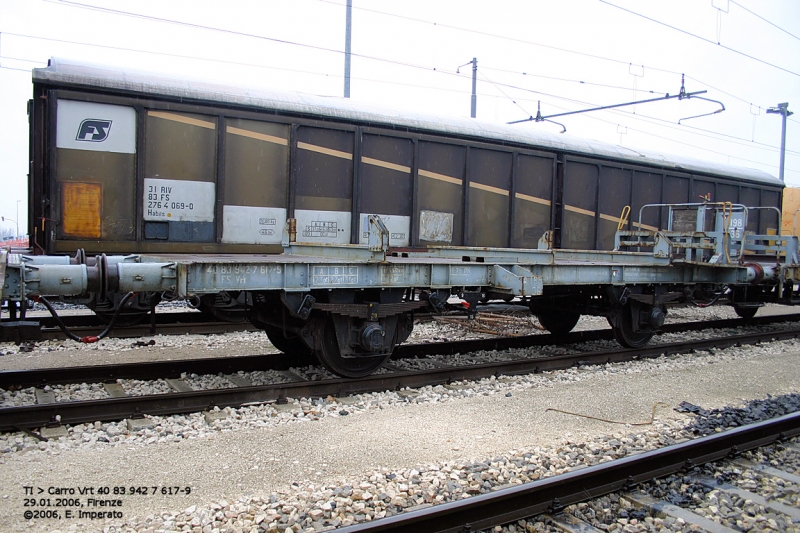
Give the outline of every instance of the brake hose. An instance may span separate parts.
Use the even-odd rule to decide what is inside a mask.
[[[31,299],[44,305],[55,319],[62,332],[69,338],[75,341],[85,343],[94,343],[104,338],[109,334],[122,310],[124,306],[136,293],[132,292],[128,292],[121,300],[111,320],[104,330],[98,336],[90,336],[80,337],[71,332],[65,325],[50,302],[42,296],[33,296]]]

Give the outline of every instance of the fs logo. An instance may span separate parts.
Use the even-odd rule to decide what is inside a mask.
[[[111,128],[112,122],[111,120],[94,119],[85,119],[80,124],[76,138],[76,141],[99,142],[105,141],[108,137]]]

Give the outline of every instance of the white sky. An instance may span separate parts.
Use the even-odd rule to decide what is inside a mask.
[[[800,111],[800,4],[795,0],[671,0],[667,2],[624,0],[402,0],[353,0],[352,100],[426,113],[469,117],[472,68],[458,66],[478,58],[478,119],[505,122],[535,115],[538,99],[545,115],[678,93],[682,73],[686,73],[686,92],[708,90],[704,97],[722,101],[727,111],[677,124],[681,118],[715,111],[719,106],[711,102],[675,100],[555,119],[566,125],[569,135],[759,169],[778,177],[781,116],[766,114],[766,108],[788,101],[790,110]],[[14,219],[19,205],[20,232],[26,227],[28,130],[26,104],[32,93],[30,70],[53,56],[202,79],[230,85],[238,84],[332,96],[343,95],[345,0],[237,0],[219,1],[141,0],[0,0],[0,215]],[[786,184],[800,187],[800,112],[787,121]],[[555,124],[528,122],[515,127],[561,131]],[[656,20],[646,20],[619,7]],[[0,228],[13,228],[7,220]]]

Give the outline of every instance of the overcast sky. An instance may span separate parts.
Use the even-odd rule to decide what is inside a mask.
[[[778,177],[781,118],[765,110],[787,101],[791,110],[800,111],[800,2],[794,0],[671,0],[667,2],[624,0],[401,0],[353,0],[351,99],[356,101],[425,113],[469,117],[472,65],[457,67],[478,58],[478,120],[506,122],[535,115],[538,100],[545,115],[678,93],[684,72],[686,92],[708,90],[703,96],[724,103],[725,112],[688,120],[678,120],[719,110],[719,104],[698,100],[661,102],[560,118],[569,135],[764,170]],[[218,82],[341,97],[343,93],[345,0],[230,0],[226,2],[151,0],[0,0],[0,215],[15,219],[19,202],[20,232],[26,226],[28,130],[25,104],[32,94],[31,69],[44,66],[52,56]],[[800,112],[787,121],[786,183],[800,188]],[[514,127],[560,131],[554,124],[527,122]]]

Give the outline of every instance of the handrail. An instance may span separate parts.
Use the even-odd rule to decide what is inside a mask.
[[[763,210],[770,209],[776,211],[778,219],[777,226],[777,234],[780,235],[782,230],[782,213],[777,207],[771,206],[761,206],[759,207],[754,207],[748,208],[754,210]]]
[[[617,230],[620,231],[623,227],[629,216],[631,211],[630,204],[623,207],[619,220]]]

